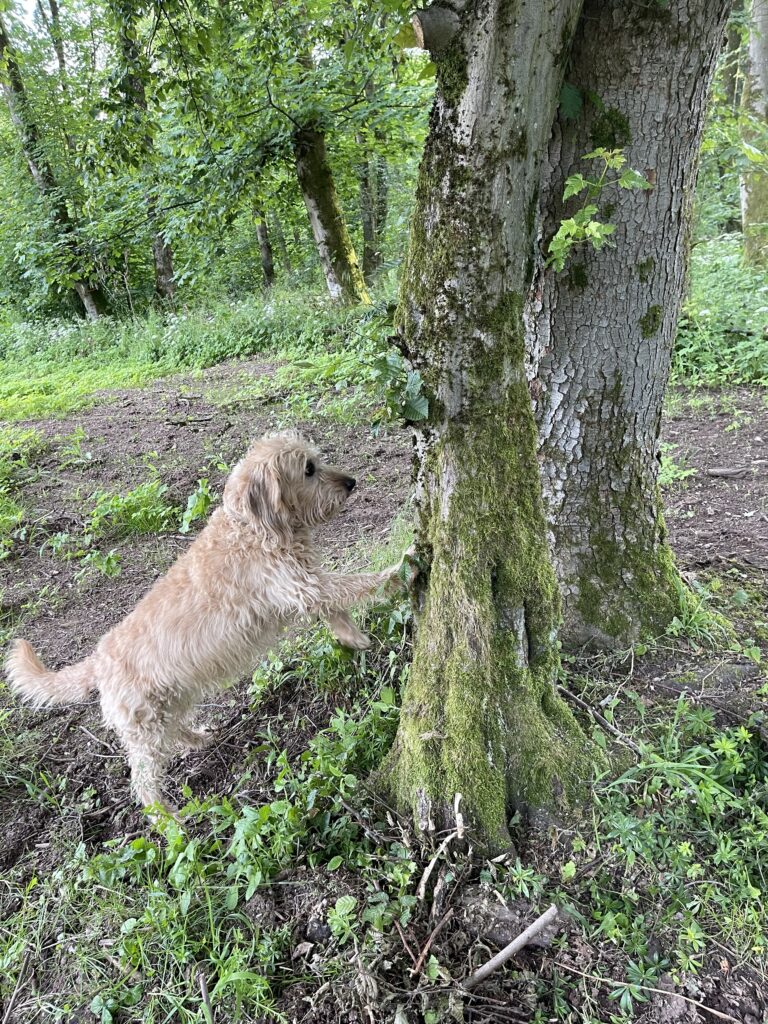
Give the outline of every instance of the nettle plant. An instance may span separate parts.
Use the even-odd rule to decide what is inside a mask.
[[[572,175],[566,179],[563,200],[564,204],[573,197],[583,195],[582,206],[571,216],[562,220],[556,233],[549,244],[546,265],[554,267],[556,273],[563,270],[572,251],[576,246],[588,244],[598,251],[611,242],[610,237],[616,229],[615,224],[599,219],[600,208],[599,203],[606,189],[616,187],[627,190],[648,190],[653,186],[639,171],[626,166],[627,161],[622,149],[598,148],[584,156],[584,160],[600,161],[599,172],[595,178],[588,178],[580,173]]]

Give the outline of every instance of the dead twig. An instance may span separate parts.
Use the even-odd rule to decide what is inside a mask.
[[[2,1020],[2,1024],[6,1024],[10,1020],[10,1016],[21,988],[27,969],[30,958],[31,951],[28,947],[23,958],[15,986],[9,1000]]]
[[[395,917],[394,922],[404,948],[410,957],[415,967],[417,959],[410,946],[406,938],[399,921]]]
[[[454,908],[449,908],[448,910],[432,931],[418,959],[410,972],[411,977],[418,977],[422,970],[428,953],[435,939],[446,923],[450,920],[454,913]]]
[[[483,965],[473,974],[463,982],[461,987],[466,991],[470,991],[482,982],[524,947],[540,932],[550,923],[554,921],[558,914],[558,908],[552,904],[548,909],[517,937],[492,958]]]
[[[207,1020],[207,1024],[214,1024],[212,1007],[208,990],[207,983],[204,972],[200,969],[197,975],[203,1003],[205,1010]]]
[[[616,727],[591,707],[586,702],[563,686],[558,685],[557,690],[565,697],[570,700],[586,713],[592,717],[605,729],[613,735],[623,744],[639,755],[642,754],[641,748],[625,735]]]
[[[115,747],[106,741],[99,738],[87,728],[82,725],[78,725],[78,729],[82,731],[96,743],[104,747],[111,752],[112,755],[116,755]]]
[[[436,864],[442,854],[447,848],[450,842],[457,837],[459,833],[457,830],[450,832],[442,842],[425,870],[417,890],[417,898],[422,901],[425,897],[427,883]]]
[[[684,996],[678,993],[632,982],[633,987],[645,991],[663,995],[669,998],[678,998],[720,1019],[740,1024],[738,1019],[730,1015],[709,1007],[704,1004],[689,997]],[[554,966],[566,971],[597,982],[604,985],[619,986],[625,985],[627,983],[587,973],[554,960]]]

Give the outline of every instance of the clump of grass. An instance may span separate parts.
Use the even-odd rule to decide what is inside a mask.
[[[166,500],[167,487],[158,478],[143,482],[123,495],[106,492],[96,492],[90,497],[94,504],[91,512],[87,531],[91,538],[98,539],[105,537],[118,538],[139,534],[162,532],[175,523],[178,517],[178,510]]]
[[[20,485],[23,478],[31,469],[30,459],[45,447],[46,441],[36,430],[10,427],[2,427],[0,431],[0,560],[8,557],[13,548],[15,534],[23,522],[26,514],[20,494]]]

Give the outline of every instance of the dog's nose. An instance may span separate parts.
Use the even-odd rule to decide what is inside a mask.
[[[344,484],[348,492],[351,493],[356,485],[356,479],[351,477],[345,477]]]

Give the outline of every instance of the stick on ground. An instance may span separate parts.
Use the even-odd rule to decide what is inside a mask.
[[[517,937],[467,979],[463,982],[461,987],[466,991],[471,991],[525,946],[540,932],[557,917],[558,911],[556,905],[551,905],[548,909]]]

